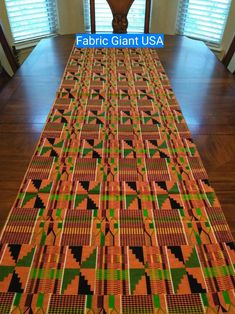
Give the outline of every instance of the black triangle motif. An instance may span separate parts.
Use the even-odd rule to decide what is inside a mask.
[[[152,123],[155,125],[160,125],[160,123],[156,120],[152,119]]]
[[[70,248],[71,252],[73,255],[73,256],[78,263],[81,264],[82,250],[82,246],[71,246]]]
[[[87,209],[98,209],[97,205],[96,205],[92,199],[88,197],[87,200]]]
[[[56,138],[47,138],[47,141],[52,145],[54,145],[55,139]]]
[[[170,197],[169,198],[171,205],[172,209],[177,209],[181,208],[180,204],[176,201]]]
[[[96,122],[96,124],[100,124],[103,125],[103,122],[99,119],[97,117]]]
[[[191,289],[191,293],[206,293],[206,289],[203,289],[200,283],[198,283],[196,279],[190,274],[187,273],[189,284]]]
[[[43,180],[32,180],[32,182],[34,186],[38,191],[41,185],[42,181]]]
[[[101,156],[96,152],[98,151],[93,151],[92,156],[92,158],[100,158]]]
[[[85,189],[87,192],[89,189],[89,181],[80,181],[80,183],[84,190]]]
[[[52,148],[50,155],[52,157],[58,157],[58,156],[57,152],[53,149]]]
[[[16,263],[21,249],[21,245],[11,244],[8,245],[11,255],[15,261]]]
[[[168,158],[169,156],[164,153],[160,151],[159,150],[160,156],[160,158]]]
[[[179,247],[181,246],[170,246],[168,247],[178,260],[184,263],[184,260],[181,248]]]
[[[67,123],[68,122],[63,116],[61,119],[61,123]]]
[[[157,140],[149,140],[149,142],[153,145],[157,147],[158,145]]]
[[[130,249],[131,249],[133,253],[140,262],[144,264],[144,259],[143,248],[141,247],[130,247]]]
[[[23,291],[22,286],[20,282],[20,278],[19,278],[17,273],[14,270],[12,277],[8,290],[8,292],[23,293]]]
[[[39,196],[37,196],[34,204],[34,208],[44,208],[45,206],[43,202]]]
[[[87,142],[90,146],[94,146],[94,139],[91,139],[87,140]]]
[[[130,140],[125,140],[126,143],[131,147],[133,147],[133,142]]]
[[[164,190],[167,191],[167,189],[166,182],[162,181],[158,181],[160,182],[156,182],[159,187]]]
[[[126,182],[130,188],[134,190],[135,191],[137,191],[137,187],[136,182]]]
[[[88,283],[84,276],[81,274],[80,273],[79,280],[78,294],[85,295],[90,295],[94,293],[92,292]]]

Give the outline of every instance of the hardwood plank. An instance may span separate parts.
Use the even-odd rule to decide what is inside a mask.
[[[23,178],[19,178],[19,180],[15,181],[0,181],[0,201],[1,199],[0,206],[1,210],[0,211],[0,228],[2,228],[3,227],[9,213],[10,209],[14,202],[17,196],[17,193],[19,189],[20,181]]]
[[[22,179],[25,173],[25,169],[28,167],[29,161],[29,157],[24,157],[19,159],[17,155],[14,159],[14,157],[11,158],[11,163],[9,163],[9,161],[7,157],[1,157],[0,160],[0,171],[1,175],[0,178],[0,182],[5,182],[5,181],[7,177],[7,182],[15,182],[20,180],[21,177]]]
[[[0,119],[0,125],[1,123],[14,124],[24,124],[22,123],[29,124],[44,124],[46,120],[48,114],[45,113],[44,115],[40,115],[34,114],[36,115],[22,114],[15,115],[9,114],[1,114]],[[49,113],[49,110],[48,111]]]
[[[37,140],[39,139],[40,134],[38,133],[21,133],[17,134],[13,133],[0,133],[1,152],[0,157],[9,157],[13,158],[17,157],[19,160],[24,157],[32,158],[31,157],[33,152],[36,147]],[[6,162],[10,163],[11,161],[9,158]]]
[[[44,123],[30,123],[26,124],[24,120],[23,123],[4,123],[6,122],[0,123],[0,133],[38,133],[38,134],[42,132],[44,125]]]

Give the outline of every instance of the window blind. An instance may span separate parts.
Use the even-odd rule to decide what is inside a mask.
[[[199,39],[217,46],[220,44],[222,39],[227,20],[231,2],[231,0],[181,0],[180,2],[178,14],[178,33],[194,38]]]
[[[128,33],[144,33],[145,10],[146,0],[135,0],[130,9],[128,15]],[[112,33],[112,20],[113,18],[111,10],[106,0],[95,0],[95,7],[96,29],[96,33],[102,32],[106,33],[108,32]],[[90,0],[84,0],[84,15],[85,29],[87,33],[91,32],[90,15]]]
[[[8,15],[14,41],[16,43],[27,41],[46,36],[56,33],[57,27],[57,11],[56,4],[55,0],[34,0],[36,1],[28,0],[5,0]]]

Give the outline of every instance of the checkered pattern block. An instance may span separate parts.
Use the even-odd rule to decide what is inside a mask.
[[[183,116],[155,50],[149,49],[81,49],[73,48],[54,104],[51,110],[36,149],[0,238],[0,313],[46,313],[50,314],[97,313],[150,313],[188,314],[201,313],[235,313],[235,247],[232,236],[217,198],[208,178]]]

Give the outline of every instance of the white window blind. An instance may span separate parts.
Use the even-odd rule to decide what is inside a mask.
[[[127,17],[128,19],[128,33],[144,33],[145,10],[146,0],[135,0],[130,9]],[[110,8],[106,0],[95,0],[95,8],[96,28],[96,32],[104,33],[108,32],[112,33],[113,29],[112,28],[112,22],[113,16]],[[84,15],[85,29],[87,33],[91,32],[90,17],[90,0],[83,0],[84,4]]]
[[[5,0],[6,6],[11,28],[15,44],[16,43],[32,40],[52,34],[56,33],[57,27],[57,14],[56,1],[54,0]]]
[[[217,46],[220,44],[222,39],[227,20],[231,2],[231,0],[181,0],[180,3],[178,17],[178,33],[194,38],[199,39]]]

